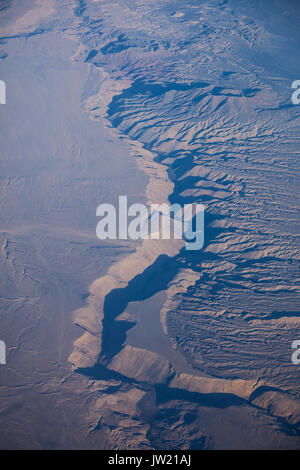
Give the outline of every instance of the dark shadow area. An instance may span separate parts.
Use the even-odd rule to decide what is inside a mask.
[[[262,386],[260,387],[259,387],[250,395],[249,400],[250,402],[254,400],[264,393],[272,391],[276,392],[283,393],[283,391],[275,387],[266,386]]]
[[[120,351],[123,344],[126,338],[126,331],[134,325],[134,323],[125,321],[115,321],[116,317],[124,311],[130,302],[141,301],[148,299],[158,292],[167,288],[168,284],[173,278],[178,271],[179,265],[176,258],[171,258],[166,255],[160,255],[154,263],[143,272],[131,280],[125,288],[114,289],[106,296],[104,304],[103,333],[102,331],[102,350],[100,356],[101,361],[107,361]]]
[[[170,400],[175,400],[191,402],[197,403],[200,406],[219,408],[226,408],[232,406],[238,406],[247,404],[247,401],[237,396],[232,394],[218,393],[204,394],[173,388],[163,385],[156,385],[157,399],[157,404],[164,403]]]
[[[75,371],[78,373],[84,375],[93,380],[118,380],[122,382],[129,383],[135,383],[135,381],[117,372],[108,369],[104,366],[101,364],[97,364],[93,367],[85,368],[79,368]]]

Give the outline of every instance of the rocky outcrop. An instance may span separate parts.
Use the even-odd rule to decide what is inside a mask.
[[[239,380],[241,379],[230,380],[215,378],[214,377],[196,376],[188,374],[181,374],[176,375],[171,381],[169,385],[172,388],[176,388],[203,394],[214,394],[218,393],[225,394],[232,394],[247,400],[253,392],[257,384],[253,381]]]
[[[146,382],[152,384],[165,383],[175,371],[169,362],[157,354],[143,349],[137,348],[127,345],[116,355],[108,365],[109,369],[116,371],[124,375],[140,382]]]
[[[254,399],[252,401],[253,404],[262,408],[266,409],[271,415],[283,418],[290,424],[299,428],[300,426],[300,400],[290,395],[290,394],[279,391],[270,390],[263,393],[258,396]]]

